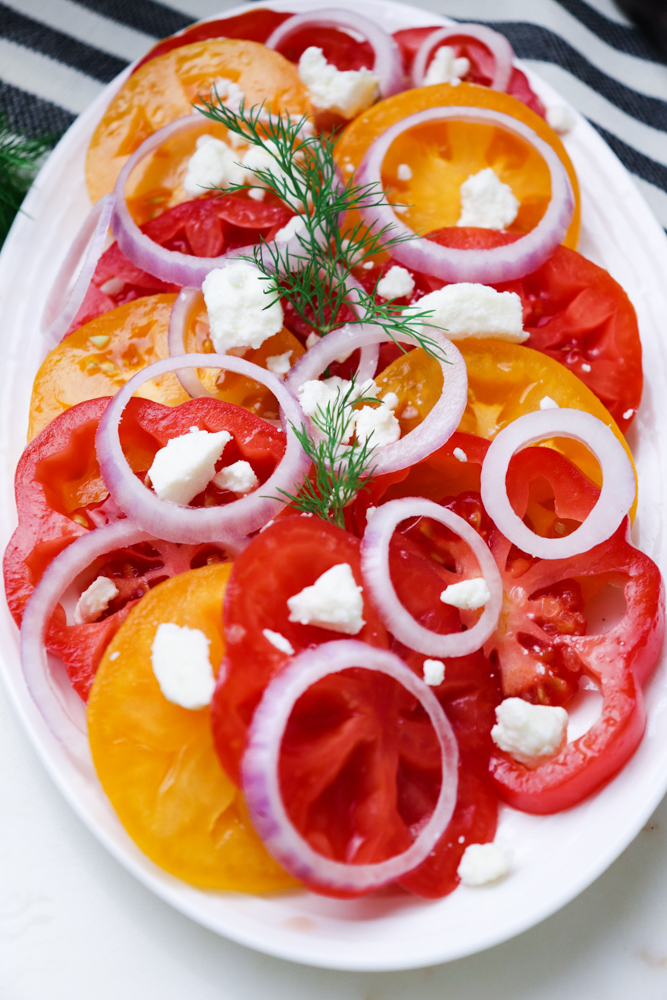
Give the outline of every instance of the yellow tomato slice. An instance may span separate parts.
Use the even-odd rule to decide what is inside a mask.
[[[86,176],[89,193],[93,202],[112,190],[124,163],[146,138],[165,125],[192,112],[192,104],[200,94],[208,99],[211,87],[219,79],[233,80],[242,91],[248,108],[265,102],[271,111],[288,111],[295,115],[309,113],[310,107],[307,92],[299,77],[297,67],[279,54],[258,43],[239,39],[210,39],[176,48],[146,63],[131,75],[111,102],[92,138],[86,162]],[[169,168],[164,176],[157,185],[171,183]],[[142,175],[140,167],[138,184]]]
[[[560,406],[589,412],[605,423],[620,441],[632,463],[632,454],[623,435],[606,408],[579,378],[552,358],[532,349],[498,340],[472,338],[456,343],[466,363],[468,374],[468,403],[458,430],[492,440],[501,429],[523,414],[539,410],[542,399],[548,397]],[[396,411],[403,435],[421,422],[442,394],[442,374],[439,364],[419,348],[400,357],[375,378],[382,395],[391,390],[400,398]],[[585,446],[570,439],[560,438],[548,443],[564,454],[598,486],[602,482],[599,464]],[[634,517],[636,500],[630,515]]]
[[[495,127],[458,122],[426,124],[405,133],[393,143],[385,159],[382,180],[390,201],[410,206],[401,217],[415,231],[426,233],[447,226],[456,226],[460,213],[460,185],[471,175],[490,166],[503,182],[509,185],[522,206],[509,231],[523,233],[533,229],[544,213],[551,197],[549,172],[542,158],[523,141]],[[474,84],[461,83],[456,88],[446,84],[412,89],[380,102],[356,118],[345,130],[336,147],[336,159],[346,173],[359,165],[368,147],[393,124],[416,112],[433,107],[470,106],[494,109],[526,123],[556,151],[567,170],[575,196],[575,210],[564,244],[576,249],[580,225],[580,203],[578,183],[572,164],[558,136],[543,119],[514,97]],[[406,162],[413,172],[410,180],[398,179],[398,166]]]
[[[165,699],[151,667],[151,646],[160,621],[200,629],[210,641],[210,659],[216,671],[225,649],[221,615],[222,602],[232,565],[220,564],[196,569],[167,580],[145,595],[113,638],[98,668],[88,704],[88,729],[93,760],[102,785],[128,834],[148,857],[166,871],[190,883],[207,888],[257,892],[287,888],[297,883],[271,858],[249,822],[241,793],[228,779],[219,762],[213,746],[209,709],[187,710]]]
[[[176,295],[161,294],[135,300],[105,314],[76,330],[51,351],[39,369],[34,382],[30,409],[28,439],[32,439],[56,416],[70,407],[85,400],[114,394],[138,371],[168,356],[168,331],[170,314]],[[243,376],[207,369],[200,373],[207,388],[216,397],[243,407],[262,417],[274,419],[278,414],[274,397],[264,386]],[[285,327],[255,350],[236,350],[232,352],[266,369],[268,358],[291,352],[290,364],[294,364],[304,350],[300,342]],[[168,373],[145,384],[136,394],[173,407],[190,398],[174,374]],[[202,296],[186,334],[186,350],[194,352],[212,353],[207,314]]]

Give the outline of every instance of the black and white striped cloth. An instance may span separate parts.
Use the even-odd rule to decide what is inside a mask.
[[[422,0],[418,5],[461,20],[485,22],[506,34],[518,54],[588,118],[632,174],[663,227],[667,228],[667,57],[651,45],[610,0]],[[181,29],[200,17],[210,16],[236,4],[233,0],[17,0],[0,0],[0,105],[18,130],[58,135],[125,66],[145,53],[156,40]]]

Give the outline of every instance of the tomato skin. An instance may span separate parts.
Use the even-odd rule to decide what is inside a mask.
[[[81,402],[54,419],[26,448],[16,469],[15,490],[19,523],[4,554],[4,573],[7,602],[18,626],[26,603],[50,561],[76,538],[90,530],[124,516],[110,498],[101,476],[95,450],[95,433],[109,398]],[[209,558],[219,561],[227,558],[222,546],[183,546],[157,541],[107,556],[99,571],[111,576],[120,592],[100,621],[78,625],[67,625],[61,608],[54,614],[47,636],[47,647],[62,658],[75,688],[85,701],[98,663],[106,645],[124,619],[132,603],[159,580],[201,564]],[[129,403],[120,426],[121,445],[134,472],[143,474],[149,469],[156,451],[172,437],[184,434],[193,424],[210,431],[228,429],[235,439],[227,444],[224,461],[231,462],[241,458],[249,461],[261,482],[267,479],[284,452],[284,433],[236,406],[213,399],[192,400],[173,408],[135,397]],[[216,503],[230,502],[234,497],[210,487],[194,503],[205,503],[208,496]]]
[[[462,34],[458,42],[455,35],[444,43],[455,49],[456,56],[466,56],[471,62],[471,67],[465,78],[469,82],[489,86],[492,78],[492,58],[486,46]],[[411,74],[412,66],[418,50],[429,35],[440,28],[438,26],[429,27],[411,28],[398,31],[393,34],[402,51],[406,76]],[[542,118],[546,118],[546,110],[540,99],[532,90],[524,73],[514,66],[506,92],[519,99]]]
[[[262,236],[270,239],[277,230],[286,224],[293,212],[281,204],[262,203],[234,195],[219,197],[205,197],[175,205],[139,228],[162,247],[198,257],[215,257],[238,247],[257,243]],[[114,242],[100,258],[84,300],[69,329],[69,333],[110,310],[137,298],[161,292],[179,292],[180,286],[164,282],[133,264]]]
[[[133,73],[147,62],[174,49],[188,44],[213,38],[239,38],[264,43],[278,26],[293,15],[287,12],[280,12],[260,8],[232,17],[211,20],[196,24],[160,42],[145,55],[134,68]]]
[[[289,658],[263,635],[264,628],[279,633],[287,638],[296,652],[341,637],[335,631],[288,621],[287,598],[310,586],[327,570],[338,563],[348,563],[358,584],[362,585],[358,539],[334,526],[314,517],[297,516],[279,520],[261,532],[236,560],[226,593],[223,614],[226,632],[226,653],[212,705],[212,722],[216,746],[224,768],[233,781],[240,782],[240,762],[245,747],[247,728],[268,681],[283,669]],[[355,639],[386,648],[386,631],[375,611],[365,599],[363,615],[366,623]]]

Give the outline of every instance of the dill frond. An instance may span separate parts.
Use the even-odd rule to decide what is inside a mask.
[[[18,134],[11,127],[5,115],[0,111],[0,246],[3,244],[15,217],[47,151],[51,148],[54,140],[50,137],[37,137]]]

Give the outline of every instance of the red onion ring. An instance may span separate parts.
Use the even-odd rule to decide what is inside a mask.
[[[467,370],[460,352],[438,329],[432,328],[428,333],[443,356],[439,360],[443,376],[443,392],[433,408],[422,423],[396,442],[376,449],[372,459],[376,475],[399,471],[420,461],[445,443],[456,429],[467,404]],[[315,379],[338,357],[367,345],[393,341],[381,327],[368,324],[344,326],[330,333],[306,353],[292,368],[286,380],[287,387],[296,395],[299,386],[308,380]],[[405,335],[394,338],[400,343],[419,346],[416,338]]]
[[[442,657],[459,657],[477,651],[496,629],[503,601],[503,586],[501,577],[493,556],[483,539],[463,518],[434,502],[421,498],[402,498],[379,505],[367,526],[361,543],[361,563],[364,582],[384,623],[400,642],[423,654]],[[389,545],[394,532],[400,522],[415,517],[428,517],[446,526],[462,538],[470,547],[477,560],[491,595],[478,621],[466,631],[449,634],[438,634],[424,627],[415,620],[400,602],[390,578],[389,563]]]
[[[242,786],[253,824],[270,853],[289,871],[298,878],[344,892],[366,892],[395,881],[423,862],[447,828],[455,806],[457,790],[458,748],[451,726],[433,692],[394,654],[354,640],[343,640],[323,644],[300,654],[270,682],[255,713],[249,730],[247,747],[242,762]],[[299,697],[318,680],[352,667],[360,667],[392,677],[416,698],[427,713],[440,743],[442,758],[442,783],[434,812],[407,850],[385,861],[372,864],[347,864],[327,858],[313,850],[293,825],[286,812],[281,795],[278,768],[281,744],[289,717]]]
[[[380,78],[379,89],[382,97],[387,98],[403,89],[403,67],[400,47],[393,37],[382,29],[376,22],[348,9],[324,8],[293,16],[284,22],[270,35],[265,44],[269,48],[276,50],[290,37],[297,32],[308,27],[324,27],[342,30],[350,34],[361,36],[373,48],[374,60],[372,71]]]
[[[194,127],[201,127],[203,118],[198,114],[193,114],[168,124],[148,137],[129,158],[120,173],[115,185],[116,203],[111,222],[111,228],[120,249],[136,266],[165,282],[189,287],[200,288],[205,277],[213,269],[223,267],[229,261],[240,256],[253,256],[256,249],[254,245],[237,248],[214,258],[197,257],[162,247],[145,234],[134,221],[128,209],[125,194],[126,183],[134,167],[150,153],[174,135]],[[281,246],[281,251],[296,261],[302,248],[297,234]],[[270,263],[271,257],[267,248],[265,262]]]
[[[574,198],[566,170],[554,149],[524,123],[492,109],[465,107],[443,107],[423,110],[396,122],[369,147],[357,172],[357,183],[380,185],[383,161],[394,140],[410,129],[431,122],[454,120],[493,125],[524,140],[541,155],[549,169],[551,182],[551,199],[543,217],[534,229],[508,245],[486,249],[457,249],[441,246],[423,237],[419,237],[397,216],[389,203],[380,206],[359,208],[367,226],[392,227],[392,234],[407,237],[392,248],[392,255],[397,261],[414,270],[433,275],[447,282],[473,282],[492,284],[515,279],[532,272],[546,260],[565,237],[574,211]]]
[[[514,53],[511,45],[505,36],[484,25],[461,23],[436,30],[424,40],[414,59],[412,73],[413,86],[418,87],[423,86],[430,59],[435,49],[450,38],[466,36],[481,42],[491,53],[495,59],[494,75],[489,87],[497,91],[506,92],[511,78]]]
[[[41,324],[43,334],[49,343],[54,346],[61,341],[81,307],[97,264],[103,252],[116,199],[114,194],[107,194],[98,200],[89,213],[70,248],[58,272],[46,304]],[[83,263],[73,284],[72,278],[82,257]]]
[[[21,628],[21,661],[26,684],[32,698],[52,733],[75,758],[89,762],[90,754],[85,726],[85,712],[81,712],[79,721],[74,719],[67,712],[63,697],[59,693],[49,665],[45,644],[47,630],[52,616],[63,594],[76,577],[90,567],[96,559],[108,552],[135,544],[153,537],[129,520],[121,520],[81,535],[58,555],[48,566],[26,605]]]
[[[632,465],[623,446],[608,426],[590,413],[574,409],[552,408],[522,415],[500,431],[490,445],[483,462],[481,476],[481,497],[488,514],[505,537],[529,555],[544,559],[563,559],[585,552],[609,538],[616,530],[631,507],[635,497],[636,485]],[[517,451],[532,444],[553,437],[566,437],[578,441],[587,447],[600,463],[603,481],[599,498],[585,521],[568,536],[557,538],[543,538],[529,529],[512,509],[506,490],[506,475],[510,460]]]
[[[297,493],[308,472],[310,461],[303,451],[294,433],[293,426],[301,426],[304,417],[297,403],[278,378],[258,366],[239,358],[213,354],[187,354],[180,357],[164,359],[140,371],[122,387],[109,404],[100,421],[96,438],[97,455],[105,485],[118,505],[140,527],[155,537],[182,543],[201,543],[218,542],[231,545],[240,544],[241,539],[260,528],[284,507],[284,500],[280,498],[279,489]],[[119,436],[119,423],[128,401],[143,384],[160,375],[187,367],[194,368],[213,368],[233,371],[259,382],[268,388],[278,400],[287,441],[284,456],[262,487],[222,507],[196,508],[183,507],[157,497],[133,473],[122,451]]]

